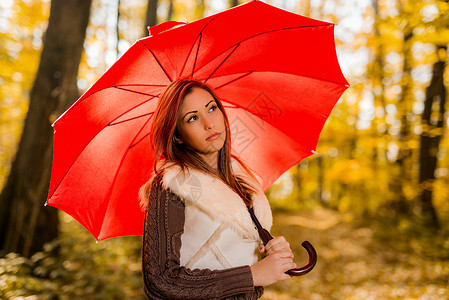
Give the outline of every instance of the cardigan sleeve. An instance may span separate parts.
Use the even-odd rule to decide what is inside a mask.
[[[154,179],[151,187],[149,203],[146,209],[142,256],[144,287],[145,292],[149,299],[256,299],[262,296],[263,287],[254,287],[251,271],[249,265],[221,270],[197,269],[191,270],[180,265],[181,236],[184,229],[184,204],[180,198],[172,192],[163,188],[160,175]]]

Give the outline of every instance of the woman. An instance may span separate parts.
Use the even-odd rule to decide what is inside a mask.
[[[256,299],[262,295],[264,286],[290,278],[284,271],[296,267],[290,247],[283,237],[274,238],[265,246],[261,246],[258,235],[247,209],[253,207],[256,215],[262,225],[269,229],[272,221],[270,207],[258,180],[239,158],[231,155],[230,133],[229,122],[222,104],[215,94],[207,85],[192,79],[180,79],[169,85],[161,96],[153,117],[152,134],[152,143],[155,153],[154,175],[141,190],[141,199],[146,213],[143,246],[143,271],[145,292],[150,299]],[[257,249],[266,256],[259,261]]]

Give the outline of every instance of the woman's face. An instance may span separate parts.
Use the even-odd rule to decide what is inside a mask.
[[[225,127],[224,116],[218,107],[212,95],[207,91],[201,88],[195,87],[185,96],[181,105],[180,112],[177,122],[177,130],[180,135],[179,138],[181,143],[184,143],[193,149],[210,165],[216,164],[216,160],[218,155],[218,151],[223,147],[226,137],[226,131]]]

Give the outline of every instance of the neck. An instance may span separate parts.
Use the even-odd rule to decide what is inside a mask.
[[[218,153],[213,153],[211,154],[200,154],[200,155],[202,158],[214,171],[218,171]]]

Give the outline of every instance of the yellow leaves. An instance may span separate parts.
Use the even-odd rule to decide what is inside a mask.
[[[0,134],[0,190],[9,171],[11,161],[14,156],[18,142],[20,138],[23,124],[28,108],[28,95],[33,83],[39,62],[40,44],[36,41],[41,39],[40,35],[45,29],[49,13],[50,4],[49,1],[14,1],[10,7],[0,7],[6,11],[9,10],[10,14],[6,13],[2,20],[0,35]]]
[[[205,8],[205,1],[197,0],[186,0],[182,1],[178,0],[177,1],[173,0],[175,2],[174,5],[176,8],[173,15],[173,20],[185,21],[190,22],[194,21],[203,17]]]
[[[317,248],[319,260],[314,270],[306,276],[277,283],[268,287],[262,299],[349,299],[353,300],[372,299],[447,299],[449,295],[447,284],[447,276],[449,269],[447,258],[449,243],[445,234],[428,237],[423,229],[417,230],[417,220],[400,220],[393,222],[382,219],[359,218],[345,223],[340,213],[336,224],[320,230],[299,223],[291,223],[292,218],[301,217],[307,218],[311,224],[320,220],[324,215],[312,213],[274,213],[274,225],[272,231],[284,236],[290,243],[295,256],[295,261],[298,265],[307,260],[304,249],[298,246],[297,239],[308,240]]]
[[[402,190],[406,199],[412,200],[419,196],[420,190],[419,192],[419,188],[416,184],[409,181],[410,182],[407,182],[403,183],[402,188]]]
[[[346,185],[353,184],[362,183],[365,181],[373,179],[372,169],[366,164],[359,160],[351,159],[353,160],[342,160],[335,162],[331,168],[326,171],[326,176],[328,180],[332,181],[336,181]]]
[[[431,137],[431,138],[439,136],[443,136],[445,131],[444,128],[440,128],[423,122],[421,125],[421,131],[422,131],[421,135]],[[439,116],[438,120],[439,120],[444,116]]]
[[[415,31],[419,34],[418,38],[422,43],[439,44],[443,45],[448,44],[449,44],[449,28],[442,28],[436,29],[431,27],[427,27]]]

